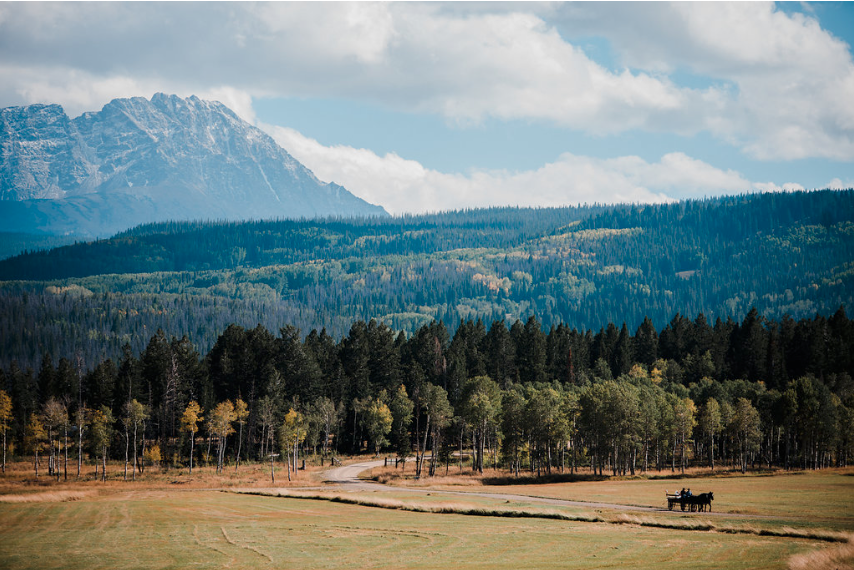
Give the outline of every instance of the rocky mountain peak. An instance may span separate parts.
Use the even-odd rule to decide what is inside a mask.
[[[45,210],[63,210],[61,218],[69,218],[69,210],[86,203],[93,218],[114,220],[103,228],[94,229],[91,220],[80,220],[88,233],[118,231],[136,223],[175,219],[217,218],[224,219],[366,215],[384,215],[382,208],[368,204],[337,185],[323,183],[264,132],[247,123],[221,103],[158,93],[150,99],[139,97],[112,100],[98,112],[89,112],[70,121],[59,105],[37,105],[0,109],[0,214],[9,209],[20,211],[22,207],[10,207],[8,203],[48,199],[56,204],[31,206],[51,218]],[[63,231],[76,231],[67,219],[60,224]],[[116,211],[104,212],[94,204],[107,204]],[[40,228],[55,226],[55,220],[48,219]]]

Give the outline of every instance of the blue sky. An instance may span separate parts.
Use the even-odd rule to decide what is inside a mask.
[[[743,192],[854,185],[854,10],[851,3],[473,3],[353,3],[342,4],[0,3],[0,106],[57,101],[72,115],[99,108],[113,98],[167,92],[220,100],[267,132],[322,179],[339,183],[353,192],[396,213],[495,205],[557,205],[589,202],[658,201]]]

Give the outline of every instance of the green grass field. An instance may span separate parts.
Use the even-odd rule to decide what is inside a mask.
[[[326,490],[322,492],[376,503],[442,505],[459,508],[550,510],[571,515],[593,514],[606,522],[592,522],[417,512],[308,499],[250,495],[230,492],[257,474],[258,478],[247,490],[263,491],[268,482],[261,468],[219,478],[200,471],[198,482],[174,484],[182,478],[152,472],[136,483],[119,482],[51,484],[4,480],[0,494],[0,568],[236,568],[546,568],[851,568],[854,544],[808,539],[648,526],[647,522],[704,520],[704,515],[660,514],[635,516],[580,508],[559,508],[489,497],[463,497],[436,490],[395,489],[388,492]],[[778,515],[798,529],[817,528],[833,531],[851,531],[854,478],[844,470],[790,475],[710,478],[708,482],[721,499],[715,507],[760,511],[737,521],[740,526],[779,527]],[[663,488],[687,486],[705,491],[706,481],[698,478],[682,481],[636,480],[465,488],[476,492],[489,491],[629,504],[662,504]],[[740,505],[730,497],[751,496]],[[290,493],[314,493],[289,486]]]

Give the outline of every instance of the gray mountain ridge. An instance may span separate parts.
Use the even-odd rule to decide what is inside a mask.
[[[104,237],[142,223],[170,220],[211,219],[233,220],[333,216],[386,216],[385,210],[358,198],[337,184],[320,182],[313,173],[284,150],[267,134],[246,122],[221,103],[158,93],[151,98],[115,99],[97,111],[70,120],[59,104],[0,108],[0,231]]]

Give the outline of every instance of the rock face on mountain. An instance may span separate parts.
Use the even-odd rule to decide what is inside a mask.
[[[0,109],[0,231],[36,232],[104,236],[141,223],[166,220],[203,219],[291,218],[324,216],[387,215],[381,207],[367,203],[335,183],[323,183],[265,133],[242,120],[221,103],[158,94],[151,98],[115,99],[97,113],[85,113],[71,121],[59,105],[36,105]]]

